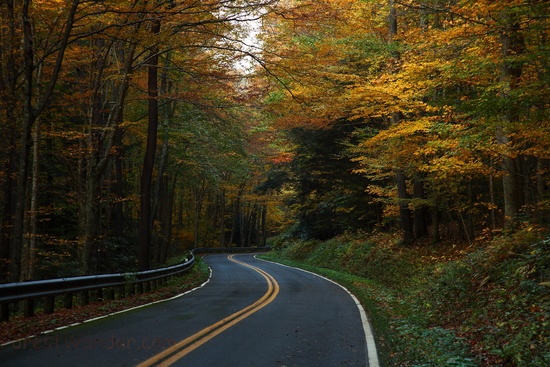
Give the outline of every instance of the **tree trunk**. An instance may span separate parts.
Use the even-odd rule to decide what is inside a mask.
[[[541,209],[541,203],[546,193],[546,186],[543,174],[546,170],[546,166],[545,162],[542,158],[538,158],[537,161],[536,186],[537,198],[537,214],[539,223],[543,226],[547,226],[550,222],[550,212],[546,203]]]
[[[193,228],[194,246],[195,248],[199,247],[201,241],[200,234],[200,226],[201,214],[203,206],[204,199],[206,191],[206,180],[202,179],[200,186],[195,187],[193,190],[194,205]]]
[[[6,30],[3,34],[5,44],[10,44],[9,48],[0,47],[0,58],[2,62],[0,66],[0,98],[2,102],[4,122],[0,124],[1,142],[6,154],[3,170],[7,173],[1,177],[3,199],[0,246],[0,280],[8,282],[11,247],[11,241],[13,233],[13,222],[15,207],[15,196],[17,160],[18,155],[17,146],[17,120],[15,116],[19,114],[20,108],[17,103],[17,82],[16,78],[20,73],[16,66],[16,51],[19,47],[19,29],[15,30],[20,22],[15,19],[14,1],[6,1],[1,10]]]
[[[219,222],[219,242],[221,247],[225,247],[225,203],[226,199],[225,198],[225,191],[223,188],[221,192],[219,195],[220,217]]]
[[[494,189],[494,178],[492,174],[489,177],[489,190],[491,207],[490,212],[490,217],[492,230],[496,230],[496,207]]]
[[[260,246],[264,247],[265,245],[266,247],[267,237],[267,223],[268,217],[267,213],[268,207],[265,203],[263,206],[262,204],[261,228],[261,232],[262,234]]]
[[[148,72],[148,123],[146,148],[143,166],[140,183],[140,211],[138,241],[138,269],[142,271],[150,268],[151,219],[151,199],[152,183],[156,149],[159,117],[158,108],[158,67],[159,59],[157,47],[153,47],[150,54]],[[160,33],[160,21],[154,20],[150,31],[154,35]]]
[[[169,159],[168,153],[169,141],[169,123],[174,115],[173,101],[166,101],[159,109],[163,119],[159,122],[159,126],[162,136],[162,144],[158,161],[157,178],[153,187],[153,194],[152,205],[153,205],[151,222],[155,223],[157,219],[160,221],[160,227],[164,228],[163,215],[165,211],[164,205],[168,205],[172,206],[174,204],[167,202],[165,196],[169,194],[167,190],[169,189],[168,177],[166,177],[166,171]],[[170,67],[171,59],[169,52],[165,57],[163,71],[160,76],[160,96],[166,95],[171,92],[171,84],[168,78],[168,71]],[[153,243],[156,261],[160,261],[162,250],[164,246],[164,237],[162,229],[158,240]]]
[[[437,203],[435,201],[431,209],[432,235],[432,243],[435,244],[439,243],[441,238],[440,229],[440,217]]]
[[[411,217],[411,212],[408,206],[408,196],[406,188],[406,181],[405,176],[402,170],[397,170],[395,177],[396,179],[397,188],[399,204],[400,221],[403,238],[405,244],[412,242],[413,238],[413,229]]]
[[[27,195],[28,169],[31,141],[32,128],[36,118],[42,113],[48,104],[57,84],[58,77],[62,67],[62,63],[73,25],[73,21],[80,1],[73,0],[68,15],[65,28],[58,46],[58,50],[51,76],[43,94],[37,98],[38,102],[36,108],[33,108],[34,60],[34,39],[32,21],[30,14],[31,0],[24,0],[21,9],[21,17],[23,41],[22,48],[23,72],[23,103],[17,173],[16,183],[15,204],[12,236],[10,246],[10,281],[18,281],[21,276],[21,259],[24,237]]]
[[[28,174],[28,165],[31,143],[31,130],[35,119],[32,106],[33,94],[33,82],[34,60],[33,38],[31,21],[29,11],[31,0],[24,0],[22,12],[23,33],[24,97],[22,121],[20,133],[21,133],[17,174],[17,179],[14,222],[10,253],[10,280],[14,282],[21,280],[21,270],[22,252],[24,240],[24,226],[26,210],[26,206]]]
[[[33,154],[32,177],[31,195],[30,216],[30,223],[29,227],[30,231],[29,235],[26,265],[25,274],[25,278],[29,280],[34,279],[35,257],[38,232],[38,203],[39,181],[39,164],[40,152],[39,148],[40,144],[40,127],[38,119],[35,124],[33,136]]]
[[[14,190],[13,188],[16,184],[13,177],[5,177],[4,187],[3,188],[3,202],[4,204],[2,216],[2,222],[0,244],[0,279],[4,282],[8,281],[10,255],[11,233],[11,229],[13,225],[14,205]],[[15,172],[15,161],[16,155],[15,148],[15,144],[12,144],[10,150],[9,158],[6,164],[5,172]]]
[[[520,26],[514,14],[510,11],[506,11],[503,15],[504,29],[501,34],[501,53],[502,57],[501,78],[503,86],[502,96],[511,100],[507,101],[508,111],[504,117],[506,122],[497,131],[497,141],[507,149],[512,143],[509,133],[508,124],[512,124],[519,121],[519,107],[511,95],[513,91],[517,88],[523,70],[522,62],[517,59],[520,55],[524,53],[525,46],[523,37],[520,32]],[[519,160],[511,154],[505,153],[502,158],[502,162],[501,166],[504,172],[503,180],[505,221],[509,224],[514,222],[515,218],[523,204],[523,199],[520,178]]]
[[[422,238],[428,236],[427,210],[426,206],[422,205],[415,208],[414,211],[414,233],[417,238]],[[424,199],[424,183],[421,179],[417,178],[414,181],[414,197],[420,199]]]
[[[123,206],[124,188],[122,158],[124,153],[122,141],[123,135],[123,131],[120,126],[116,128],[114,144],[117,148],[117,152],[114,158],[114,168],[115,182],[113,188],[115,199],[114,207],[112,212],[113,232],[113,236],[120,238],[124,237],[124,211]],[[118,125],[123,122],[123,110],[121,105],[118,120]]]
[[[172,231],[174,204],[175,191],[175,187],[177,182],[177,178],[175,176],[170,186],[167,181],[166,188],[166,195],[164,201],[161,223],[162,223],[162,239],[159,263],[161,264],[165,264],[167,260],[170,245],[172,241]]]
[[[389,0],[389,13],[388,17],[389,29],[389,41],[392,41],[393,37],[397,34],[398,27],[397,18],[397,12],[395,6],[395,0]]]

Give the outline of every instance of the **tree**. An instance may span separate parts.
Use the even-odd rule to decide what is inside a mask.
[[[19,280],[21,276],[22,249],[24,244],[26,208],[28,187],[27,181],[31,141],[31,132],[36,119],[42,114],[49,104],[61,71],[64,55],[69,42],[76,12],[80,2],[75,0],[70,3],[70,7],[61,15],[59,24],[63,24],[57,38],[49,44],[41,43],[48,38],[40,38],[39,29],[32,26],[36,14],[31,7],[31,2],[26,0],[21,3],[3,2],[1,7],[5,7],[2,11],[7,17],[8,31],[8,44],[6,48],[7,56],[6,70],[1,73],[4,81],[2,85],[3,92],[20,97],[21,105],[7,97],[5,108],[20,111],[19,118],[15,118],[19,134],[18,141],[17,161],[13,217],[13,231],[10,237],[10,279],[14,281]],[[40,90],[41,94],[36,96],[35,71],[54,58],[48,75],[46,87]],[[36,55],[38,45],[47,49],[43,55]],[[21,35],[23,47],[19,47],[16,40],[17,35]],[[17,71],[16,60],[21,61],[21,69]],[[13,211],[6,209],[6,215]],[[16,75],[20,75],[22,79],[17,79]],[[23,86],[20,90],[17,85]],[[6,205],[11,200],[7,199]]]
[[[205,114],[217,117],[211,121],[228,121],[220,111],[235,107],[230,98],[241,76],[235,72],[235,64],[244,57],[259,60],[255,49],[241,40],[245,24],[265,15],[272,1],[200,3],[189,1],[177,2],[169,1],[143,2],[133,0],[92,2],[73,1],[62,7],[55,1],[2,2],[0,89],[3,128],[6,133],[2,138],[8,148],[0,157],[4,169],[0,178],[2,186],[2,276],[8,276],[7,264],[11,263],[10,276],[19,281],[20,266],[37,254],[38,277],[83,272],[109,271],[109,251],[133,253],[129,247],[114,249],[121,243],[129,244],[133,234],[122,230],[129,227],[155,230],[141,236],[148,247],[153,246],[156,262],[166,258],[173,214],[173,200],[179,200],[177,186],[182,182],[181,165],[170,141],[171,129],[177,128],[178,104],[190,104]],[[139,127],[146,110],[150,111],[149,145],[144,147],[145,155],[141,156],[141,146],[148,136]],[[31,160],[28,152],[32,142],[34,146],[32,193],[26,188]],[[31,141],[30,132],[40,116],[43,134]],[[146,226],[138,226],[136,220],[140,215],[135,206],[140,196],[145,204],[141,212]],[[162,127],[163,139],[160,155],[155,147],[158,125]],[[151,76],[150,93],[140,79],[148,68]],[[151,256],[140,256],[140,268],[149,268]],[[152,15],[163,26],[157,30],[150,28]],[[136,171],[143,171],[143,185],[134,180]],[[161,87],[153,85],[156,71],[161,77]],[[144,156],[148,156],[145,170],[141,169]],[[32,225],[26,229],[27,219],[31,219]],[[29,249],[23,257],[24,246]],[[71,261],[53,261],[67,258]]]
[[[274,19],[268,26],[276,39],[266,38],[274,60],[279,60],[288,76],[278,80],[278,91],[271,94],[271,113],[282,126],[326,127],[340,118],[351,122],[362,121],[355,133],[366,139],[351,149],[361,167],[355,171],[370,178],[369,194],[387,207],[384,211],[387,221],[400,210],[401,225],[405,238],[422,237],[431,224],[434,241],[440,237],[440,222],[444,220],[447,235],[473,239],[475,223],[485,226],[491,214],[495,219],[500,204],[507,220],[530,211],[540,197],[547,195],[544,158],[537,149],[549,144],[534,131],[546,131],[548,123],[537,112],[549,107],[541,98],[540,83],[545,83],[547,76],[545,64],[541,63],[547,53],[544,45],[548,30],[542,17],[535,16],[548,10],[546,3],[529,1],[492,1],[471,3],[466,1],[396,1],[382,4],[329,1],[313,4],[302,2],[289,2],[294,18]],[[329,21],[314,22],[317,14],[335,14]],[[502,189],[489,185],[495,177],[503,177]]]

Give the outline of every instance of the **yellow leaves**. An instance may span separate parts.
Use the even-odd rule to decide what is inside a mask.
[[[421,173],[426,179],[439,185],[445,182],[459,182],[484,175],[494,174],[483,160],[484,155],[479,155],[477,137],[469,135],[464,125],[446,123],[439,117],[425,117],[410,121],[405,120],[391,126],[359,144],[356,150],[357,154],[355,161],[359,163],[361,168],[355,171],[374,180],[382,180],[392,176],[395,169],[399,168],[410,174]],[[442,112],[443,116],[452,111]]]
[[[477,159],[464,160],[464,157],[456,155],[444,155],[444,156],[432,158],[428,163],[421,166],[420,170],[429,174],[435,180],[441,182],[452,179],[454,182],[471,178],[486,170],[485,165]]]
[[[414,136],[416,134],[428,132],[431,126],[432,122],[430,118],[425,118],[412,121],[404,121],[391,126],[389,129],[380,131],[376,136],[360,144],[360,146],[367,148],[383,144],[396,139],[402,142],[405,138]]]

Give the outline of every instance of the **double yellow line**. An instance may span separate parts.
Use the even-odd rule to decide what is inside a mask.
[[[183,340],[171,347],[141,363],[136,367],[165,366],[170,366],[183,357],[221,333],[264,307],[273,301],[279,292],[279,286],[275,279],[268,273],[258,268],[234,259],[233,255],[229,255],[228,259],[236,263],[254,270],[259,273],[266,279],[268,286],[267,292],[258,300],[245,308]]]

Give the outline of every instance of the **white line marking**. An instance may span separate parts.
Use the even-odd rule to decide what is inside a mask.
[[[98,320],[109,317],[126,312],[145,307],[155,304],[172,300],[179,298],[203,287],[209,282],[212,276],[212,270],[213,269],[209,268],[210,273],[208,278],[205,282],[198,286],[194,288],[183,293],[177,295],[170,298],[159,300],[127,309],[122,310],[90,319],[68,325],[61,326],[57,328],[50,330],[45,331],[38,334],[16,340],[10,341],[3,344],[0,344],[0,348],[16,343],[26,340],[32,339],[38,336],[48,334],[57,331],[65,329],[82,324]]]
[[[346,287],[326,277],[307,270],[286,265],[271,261],[257,258],[255,254],[255,258],[262,261],[268,262],[285,267],[302,271],[313,275],[326,280],[340,287],[348,293],[351,297],[355,303],[359,311],[362,322],[365,335],[366,346],[367,356],[366,367],[380,367],[374,335],[372,329],[372,327],[368,319],[368,317],[363,307],[355,295],[349,291]]]

